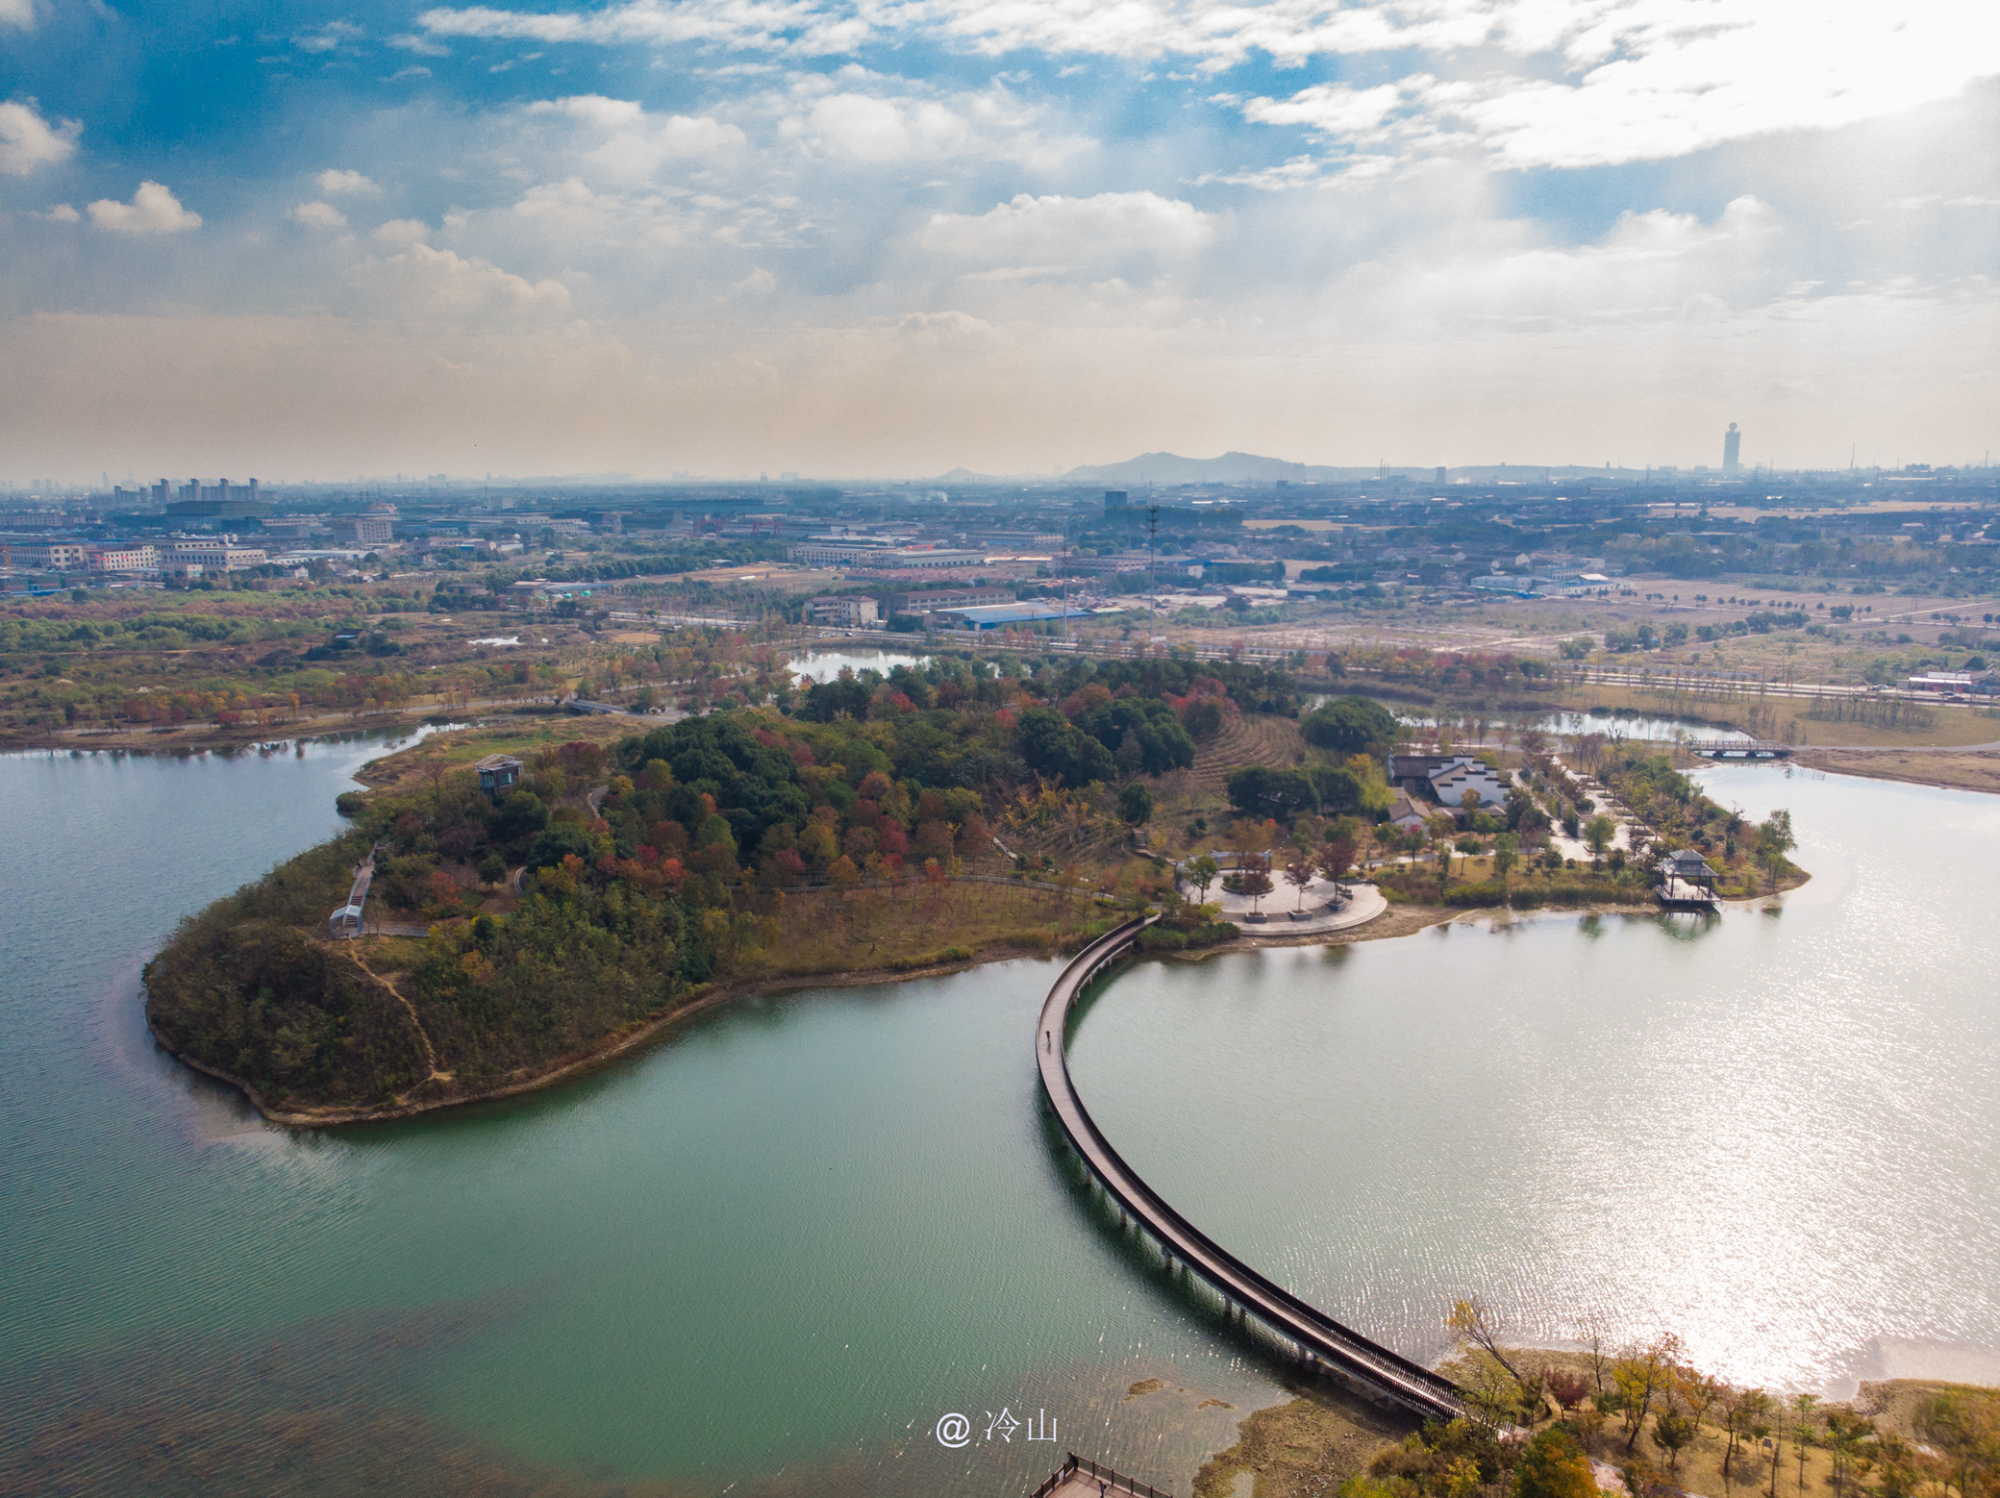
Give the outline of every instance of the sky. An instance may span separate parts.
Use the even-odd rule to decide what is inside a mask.
[[[334,478],[370,473],[896,476],[1054,473],[1152,450],[1263,453],[1303,462],[1718,464],[1726,423],[1742,424],[1746,465],[1980,463],[2000,423],[2000,7],[1977,0],[1358,0],[508,0],[495,4],[0,0],[0,476]]]

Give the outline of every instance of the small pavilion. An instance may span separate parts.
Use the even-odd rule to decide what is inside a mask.
[[[1715,899],[1714,889],[1718,876],[1702,855],[1692,849],[1683,849],[1662,856],[1655,866],[1661,877],[1660,894],[1663,903],[1671,905],[1710,905]]]

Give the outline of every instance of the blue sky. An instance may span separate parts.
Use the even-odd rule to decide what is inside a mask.
[[[743,0],[327,5],[0,0],[0,470],[38,473],[343,475],[368,471],[898,474],[1049,471],[1162,447],[1201,455],[1236,447],[1318,462],[1714,462],[1725,422],[1744,424],[1747,459],[1782,464],[1978,460],[2000,412],[2000,11],[1955,0],[1868,7],[1755,0],[1438,0],[1330,5],[1301,0]]]

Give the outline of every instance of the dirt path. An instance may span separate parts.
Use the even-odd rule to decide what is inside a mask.
[[[413,1005],[396,987],[393,981],[371,969],[357,951],[349,945],[342,948],[346,956],[371,979],[386,989],[406,1010],[426,1055],[429,1072],[427,1080],[450,1084],[454,1081],[454,1074],[439,1068],[434,1048]]]

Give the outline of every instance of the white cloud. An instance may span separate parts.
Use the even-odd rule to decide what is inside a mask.
[[[384,291],[406,312],[454,315],[567,313],[571,305],[569,290],[561,282],[547,279],[532,283],[485,260],[413,243],[403,252],[385,259],[368,259],[355,269],[356,280]]]
[[[62,224],[74,224],[80,222],[81,216],[73,206],[66,203],[59,203],[36,216],[48,222]]]
[[[1890,10],[1754,6],[1743,24],[1626,38],[1619,54],[1570,81],[1510,79],[1426,84],[1417,97],[1427,121],[1443,129],[1462,128],[1507,166],[1577,167],[1679,156],[1730,141],[1790,129],[1839,127],[1947,98],[1977,78],[2000,73],[2000,21],[1993,12],[1907,3]]]
[[[838,153],[862,161],[884,162],[950,156],[966,151],[974,135],[967,121],[937,101],[884,99],[856,93],[841,93],[816,100],[804,117],[787,121],[788,135],[808,134]]]
[[[303,52],[320,53],[335,51],[345,43],[359,40],[366,34],[362,28],[350,22],[335,20],[326,23],[314,31],[293,36],[293,44]]]
[[[328,169],[318,174],[316,180],[321,192],[328,195],[380,195],[381,189],[377,184],[361,172],[349,169]]]
[[[62,162],[74,154],[76,137],[81,131],[81,122],[63,121],[53,126],[41,116],[33,100],[0,102],[0,173],[25,176],[43,166]]]
[[[1331,138],[1395,139],[1413,153],[1472,148],[1511,168],[1570,168],[1676,157],[1732,141],[1792,129],[1829,129],[1900,112],[1953,96],[1971,82],[2000,75],[2000,13],[1947,0],[1914,0],[1886,9],[1803,6],[1779,0],[1463,0],[1436,6],[1419,22],[1390,21],[1388,11],[1342,11],[1342,17],[1377,16],[1392,35],[1434,54],[1424,70],[1367,90],[1316,84],[1282,100],[1256,98],[1240,105],[1246,118],[1260,123],[1305,125]],[[1475,69],[1460,66],[1452,54],[1484,45]],[[1495,56],[1529,59],[1526,69],[1495,65]],[[1456,36],[1451,26],[1476,20],[1476,36]]]
[[[313,201],[300,204],[293,209],[289,215],[293,221],[309,227],[332,230],[344,230],[349,226],[346,216],[338,209],[322,201]]]
[[[386,38],[386,44],[391,47],[424,56],[438,57],[450,55],[449,48],[426,38],[410,34],[397,34]]]
[[[968,156],[1012,160],[1038,170],[1047,170],[1092,142],[1078,137],[1047,137],[1037,127],[1043,111],[1022,103],[1002,83],[979,92],[953,95],[943,99],[860,91],[852,87],[819,95],[781,121],[780,137],[801,141],[824,153],[857,162],[880,164],[929,161]],[[795,93],[809,96],[821,81],[816,74],[795,84]],[[851,83],[873,79],[858,68],[843,69],[842,79]]]
[[[1207,173],[1195,179],[1195,186],[1219,183],[1251,187],[1263,191],[1275,192],[1320,185],[1326,181],[1320,161],[1304,155],[1292,158],[1277,166],[1226,173]]]
[[[998,331],[992,324],[958,309],[934,313],[911,313],[897,320],[896,330],[903,343],[930,349],[947,348],[969,342],[990,341],[997,337]]]
[[[1253,119],[1305,124],[1334,135],[1384,127],[1401,89],[1402,133],[1418,147],[1477,146],[1516,166],[1574,166],[1663,158],[1778,130],[1836,127],[1952,97],[1970,83],[2000,75],[2000,9],[1959,0],[1902,0],[1894,6],[1808,6],[1796,0],[1404,0],[1332,6],[1323,0],[1119,0],[631,0],[595,11],[534,13],[479,6],[434,8],[418,19],[430,34],[608,45],[693,43],[824,55],[912,39],[937,40],[990,55],[1028,49],[1052,56],[1187,57],[1212,72],[1261,54],[1289,66],[1318,57],[1402,54],[1424,58],[1405,78],[1363,89],[1321,83],[1286,100],[1258,99],[1244,107]],[[884,153],[913,125],[861,102],[833,133]],[[935,139],[936,119],[916,122],[913,140]]]
[[[776,278],[767,270],[759,267],[753,269],[747,276],[731,285],[730,290],[737,294],[767,295],[775,290],[777,285]]]
[[[25,31],[33,29],[36,23],[36,9],[35,0],[0,0],[0,26],[11,26]]]
[[[529,105],[530,115],[565,117],[598,134],[601,142],[580,158],[592,174],[628,182],[650,180],[667,161],[712,159],[743,147],[747,140],[741,128],[712,118],[648,113],[639,103],[588,94]]]
[[[130,204],[107,199],[89,202],[87,210],[94,224],[101,229],[131,235],[170,234],[197,229],[203,221],[200,215],[185,208],[167,187],[148,179],[141,183]]]
[[[418,24],[433,35],[528,40],[552,43],[587,42],[611,45],[701,43],[819,55],[850,51],[872,38],[875,29],[866,19],[845,6],[821,6],[802,0],[635,0],[594,12],[542,14],[498,10],[487,6],[431,9],[418,16]]]
[[[1283,101],[1259,97],[1241,105],[1245,118],[1262,124],[1305,124],[1324,134],[1341,137],[1373,133],[1400,101],[1402,91],[1395,85],[1384,85],[1362,91],[1338,85],[1324,84],[1308,88]]]
[[[1626,214],[1597,242],[1571,246],[1537,243],[1527,225],[1494,222],[1460,225],[1435,246],[1407,245],[1394,258],[1357,265],[1330,287],[1325,297],[1348,331],[1419,332],[1423,335],[1536,332],[1617,325],[1660,328],[1765,307],[1799,293],[1788,264],[1773,252],[1782,227],[1769,205],[1746,195],[1729,203],[1713,222],[1658,210]]]
[[[1213,241],[1218,220],[1186,203],[1143,191],[1101,194],[1086,198],[1021,194],[981,215],[938,214],[931,217],[921,239],[926,248],[963,259],[996,265],[1058,268],[1145,255],[1164,259],[1187,256]]]
[[[420,245],[428,238],[429,228],[424,221],[417,219],[398,219],[385,222],[374,229],[370,237],[378,243],[396,247],[412,247]]]

